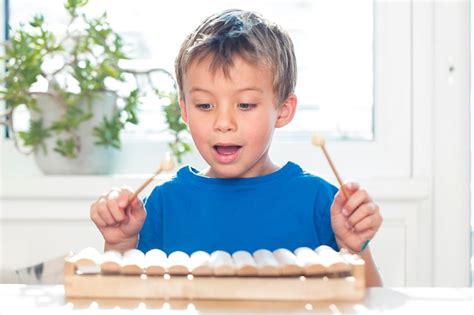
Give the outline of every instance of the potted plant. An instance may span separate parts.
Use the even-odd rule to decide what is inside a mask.
[[[28,23],[11,32],[11,36],[4,46],[5,75],[2,79],[3,87],[0,91],[0,96],[6,101],[6,111],[3,117],[3,123],[8,125],[11,137],[19,149],[27,148],[27,153],[34,153],[36,161],[45,174],[94,174],[109,173],[112,165],[113,148],[117,149],[121,147],[120,134],[127,124],[138,124],[137,113],[140,96],[140,86],[124,83],[127,72],[119,66],[120,61],[127,58],[121,37],[109,26],[106,14],[91,19],[80,11],[87,4],[87,0],[66,0],[65,5],[69,18],[66,30],[60,37],[48,29],[43,16],[37,15]],[[179,121],[179,111],[177,103],[177,94],[175,90],[159,96],[169,98],[169,105],[164,108],[173,114],[165,117],[178,142],[178,150],[173,151],[178,158],[189,150],[189,146],[181,139],[182,123],[173,124]],[[29,130],[16,131],[13,122],[14,110],[20,106],[25,106],[31,114]],[[121,89],[111,88],[119,85]]]

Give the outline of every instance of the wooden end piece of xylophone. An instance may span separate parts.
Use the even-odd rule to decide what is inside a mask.
[[[138,250],[133,249],[121,254],[112,250],[103,254],[92,248],[85,249],[76,254],[69,255],[65,260],[64,283],[66,298],[124,298],[157,299],[266,300],[304,300],[357,301],[362,299],[365,293],[365,263],[359,256],[343,250],[337,252],[326,245],[313,249],[305,247],[299,248],[293,252],[286,249],[271,251],[263,249],[251,253],[244,251],[238,251],[231,254],[224,251],[216,251],[210,254],[203,251],[197,251],[191,255],[178,251],[174,252],[167,256],[163,251],[156,249],[150,251],[145,254]]]

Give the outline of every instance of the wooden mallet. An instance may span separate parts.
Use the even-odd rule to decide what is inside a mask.
[[[314,135],[312,139],[312,141],[313,145],[321,147],[322,150],[334,174],[337,180],[346,199],[348,199],[349,195],[344,185],[343,184],[342,180],[337,171],[332,160],[329,155],[328,152],[325,147],[325,138],[321,136],[315,135]]]
[[[175,165],[174,160],[169,152],[167,152],[163,160],[161,161],[160,166],[157,171],[140,186],[133,194],[130,198],[129,200],[130,202],[134,200],[155,178],[157,175],[164,171],[170,171],[174,169]]]

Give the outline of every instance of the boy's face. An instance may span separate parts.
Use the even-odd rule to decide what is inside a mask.
[[[180,100],[180,105],[183,119],[187,123],[196,146],[202,156],[211,167],[205,174],[210,177],[227,178],[238,178],[259,176],[273,172],[276,168],[268,156],[268,152],[275,127],[282,127],[292,120],[296,106],[296,98],[293,94],[283,105],[277,108],[276,96],[273,90],[271,70],[265,67],[252,65],[239,57],[234,58],[234,66],[229,69],[229,74],[227,78],[221,69],[212,74],[210,70],[211,56],[191,63],[186,72],[183,82],[183,91],[186,102]]]

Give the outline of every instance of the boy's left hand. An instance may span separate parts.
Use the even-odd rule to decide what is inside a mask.
[[[351,251],[358,253],[365,248],[366,242],[372,239],[379,228],[383,220],[380,211],[379,206],[375,204],[365,189],[361,188],[359,184],[355,183],[346,183],[344,185],[348,194],[348,200],[344,195],[341,188],[336,194],[331,209],[331,223],[335,234],[336,240],[340,248],[346,248]]]

